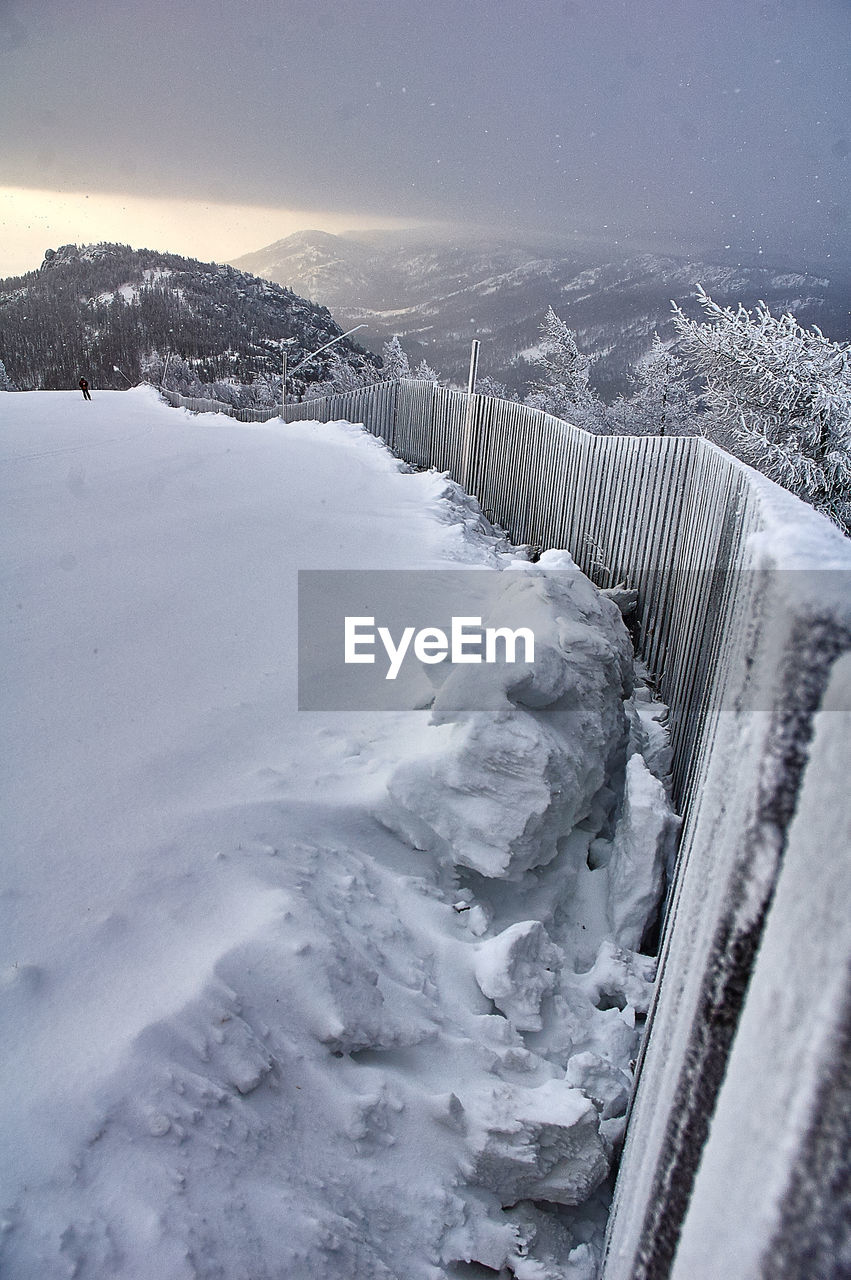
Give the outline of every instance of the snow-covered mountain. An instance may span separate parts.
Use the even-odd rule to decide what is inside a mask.
[[[318,306],[277,285],[228,266],[117,244],[104,243],[86,246],[67,245],[56,251],[48,250],[40,270],[0,282],[0,356],[13,383],[23,389],[56,389],[75,385],[82,373],[97,387],[120,388],[138,380],[152,352],[182,357],[202,384],[231,379],[244,383],[280,370],[280,339],[295,338],[290,350],[290,365],[343,332],[325,307]],[[346,340],[338,346],[358,369],[377,363],[370,354]],[[305,369],[306,380],[322,379],[327,367],[320,359]]]
[[[583,350],[597,353],[593,379],[604,395],[623,389],[626,372],[651,344],[652,335],[673,336],[670,324],[671,299],[697,315],[692,295],[699,282],[720,302],[753,306],[762,298],[774,311],[792,310],[804,325],[817,324],[835,340],[851,337],[847,280],[834,276],[807,274],[757,262],[726,263],[645,253],[629,255],[597,243],[527,245],[493,239],[438,235],[428,230],[333,235],[315,231],[300,232],[234,261],[237,266],[297,290],[329,307],[342,325],[368,323],[362,340],[377,351],[385,339],[397,333],[412,357],[424,357],[443,374],[462,379],[473,337],[482,340],[481,370],[518,388],[526,385],[543,315],[550,304],[576,331]]]

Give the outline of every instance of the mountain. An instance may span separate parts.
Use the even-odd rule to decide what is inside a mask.
[[[0,356],[13,383],[23,389],[74,387],[82,373],[95,387],[118,388],[136,382],[168,353],[174,358],[169,370],[181,369],[184,380],[191,379],[193,391],[218,383],[251,383],[280,375],[282,337],[296,339],[288,348],[290,366],[343,332],[326,308],[306,301],[288,289],[235,268],[124,245],[106,243],[86,246],[66,245],[57,251],[47,250],[40,270],[0,281]],[[359,370],[379,365],[375,356],[345,339],[335,347]],[[320,358],[304,368],[304,380],[315,381],[327,376],[328,360]]]
[[[592,379],[605,398],[626,388],[630,367],[650,346],[654,331],[671,338],[671,299],[680,303],[689,315],[699,314],[692,293],[699,282],[722,304],[753,306],[763,299],[774,312],[792,310],[803,325],[818,324],[828,336],[841,341],[851,338],[848,273],[809,274],[759,260],[733,263],[646,253],[627,255],[597,242],[527,244],[480,237],[448,236],[419,230],[335,235],[314,231],[300,232],[234,261],[235,265],[296,289],[328,306],[344,327],[366,322],[369,327],[361,339],[377,351],[388,337],[398,334],[411,357],[425,357],[437,370],[459,381],[465,377],[472,338],[482,340],[480,371],[523,390],[536,372],[530,364],[540,337],[539,326],[549,304],[576,331],[581,349],[597,355]]]

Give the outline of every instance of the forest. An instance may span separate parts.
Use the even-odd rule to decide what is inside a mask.
[[[188,394],[209,394],[218,382],[256,388],[250,399],[263,403],[269,383],[281,367],[281,339],[290,339],[290,364],[342,333],[326,308],[314,305],[285,288],[230,267],[118,244],[70,245],[47,253],[40,270],[0,281],[0,355],[8,381],[21,390],[68,388],[84,375],[93,387],[116,389],[137,383],[169,355],[175,357],[174,371],[185,383],[176,387]],[[381,361],[346,338],[339,345],[355,369],[374,372]],[[330,361],[320,359],[304,367],[303,383],[328,376]]]

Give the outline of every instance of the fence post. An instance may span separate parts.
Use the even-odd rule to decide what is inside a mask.
[[[474,398],[480,343],[477,339],[472,341],[468,383],[461,471],[461,483],[463,488],[468,489],[472,437]]]
[[[398,416],[398,405],[401,386],[399,381],[395,380],[393,384],[392,403],[392,415],[391,438],[390,445],[391,451],[395,453],[396,449],[397,422]]]

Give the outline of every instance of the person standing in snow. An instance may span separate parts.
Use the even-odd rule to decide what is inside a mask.
[[[91,400],[91,396],[89,392],[89,385],[84,376],[79,379],[79,385],[82,391],[83,396],[85,400]]]

